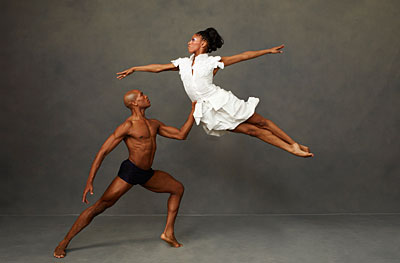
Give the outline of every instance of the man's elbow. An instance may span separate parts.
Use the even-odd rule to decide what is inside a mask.
[[[187,134],[179,134],[177,137],[178,140],[186,140],[187,136]]]
[[[108,149],[104,148],[103,150],[103,148],[98,152],[98,156],[102,159],[103,159],[108,155],[110,151]]]

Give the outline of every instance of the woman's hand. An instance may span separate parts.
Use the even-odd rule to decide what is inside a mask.
[[[117,77],[118,79],[122,79],[131,74],[134,72],[134,68],[129,68],[131,69],[128,69],[124,71],[116,73],[118,75]]]
[[[285,47],[283,46],[285,45],[279,45],[281,46],[274,47],[270,49],[268,50],[270,50],[270,54],[283,53],[283,51],[279,50]]]

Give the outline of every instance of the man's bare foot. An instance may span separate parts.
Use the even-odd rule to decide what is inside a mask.
[[[55,248],[54,253],[53,252],[54,257],[59,258],[63,258],[67,255],[66,254],[65,250],[68,244],[69,243],[63,242],[65,241],[61,241],[57,247]]]
[[[295,143],[291,145],[292,147],[292,152],[290,152],[294,154],[294,155],[306,158],[309,157],[313,157],[314,155],[314,154],[304,151],[303,151],[298,143]]]
[[[310,151],[309,147],[299,144],[301,150],[306,152],[309,153],[310,153]]]
[[[169,244],[173,247],[178,248],[178,247],[182,247],[183,245],[178,242],[175,237],[176,236],[169,237],[164,233],[162,233],[160,237],[162,237],[160,238]]]

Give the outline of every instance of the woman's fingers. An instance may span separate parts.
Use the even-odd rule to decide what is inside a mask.
[[[133,72],[129,70],[126,70],[121,72],[115,73],[119,76],[117,76],[118,79],[122,79],[131,74]]]
[[[128,74],[123,72],[120,73],[116,73],[120,75],[117,76],[118,79],[122,79],[126,77]]]
[[[271,48],[273,54],[274,53],[282,53],[284,52],[279,49],[285,48],[284,47],[283,43],[282,45]]]
[[[124,71],[116,73],[118,75],[120,75],[127,74],[127,70]]]

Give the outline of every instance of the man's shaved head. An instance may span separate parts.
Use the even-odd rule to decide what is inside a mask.
[[[128,91],[124,96],[124,103],[126,107],[131,108],[131,103],[135,101],[136,101],[137,97],[141,92],[142,91],[136,90],[130,90],[132,91]]]

